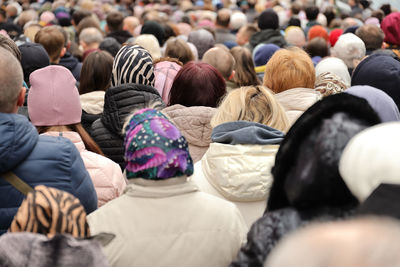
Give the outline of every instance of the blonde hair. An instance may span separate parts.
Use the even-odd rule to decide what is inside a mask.
[[[218,108],[216,113],[212,118],[210,123],[213,128],[220,124],[227,122],[231,122],[241,120],[260,123],[271,127],[281,131],[286,131],[289,127],[289,122],[284,109],[275,98],[272,92],[268,88],[261,86],[248,86],[236,89],[230,92],[224,99]]]
[[[303,88],[314,88],[315,80],[315,70],[311,59],[306,52],[299,48],[295,47],[292,47],[288,49],[281,49],[275,53],[267,63],[264,76],[263,85],[271,89],[273,92],[278,93],[285,91],[289,89],[302,87]]]

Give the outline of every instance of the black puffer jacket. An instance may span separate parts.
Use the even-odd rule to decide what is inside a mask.
[[[338,166],[343,149],[353,136],[367,127],[380,123],[379,117],[366,100],[343,93],[327,97],[310,107],[295,123],[289,131],[280,146],[272,172],[274,178],[266,211],[263,216],[253,224],[248,234],[248,242],[241,250],[236,261],[230,266],[263,266],[265,259],[281,238],[290,232],[310,222],[340,219],[350,215],[358,204],[358,202],[348,189],[339,173]]]
[[[151,86],[135,84],[125,84],[120,86],[111,88],[106,91],[104,102],[104,109],[100,119],[97,119],[92,125],[91,135],[106,156],[120,165],[121,169],[125,169],[124,156],[124,146],[123,148],[124,135],[122,134],[123,126],[128,115],[136,109],[139,109],[147,107],[155,102],[162,103],[154,108],[162,108],[165,106],[157,90]]]
[[[282,48],[283,47],[287,45],[287,44],[283,36],[281,35],[279,30],[269,29],[265,29],[252,35],[249,42],[251,46],[252,50],[253,49],[259,44],[263,44],[261,43],[268,44],[274,44]]]

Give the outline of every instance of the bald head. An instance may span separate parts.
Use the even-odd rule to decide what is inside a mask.
[[[387,218],[369,217],[365,217],[349,221],[322,223],[313,225],[289,235],[274,249],[264,266],[269,267],[287,267],[291,266],[304,267],[352,267],[356,266],[369,267],[391,267],[400,266],[400,245],[398,241],[400,238],[400,222]]]
[[[22,69],[20,63],[15,56],[5,49],[0,47],[0,104],[0,112],[7,113],[12,113],[17,111],[17,104],[19,96],[20,95],[23,82],[23,74]]]
[[[224,9],[219,10],[217,14],[216,23],[219,26],[227,28],[229,27],[231,12],[229,9],[224,8]]]
[[[225,49],[220,47],[216,47],[208,50],[203,56],[202,61],[211,65],[217,69],[226,80],[228,80],[230,76],[231,77],[233,70],[235,66],[235,60],[231,53],[230,53],[228,49]]]
[[[139,19],[133,16],[129,16],[125,18],[124,17],[123,26],[123,30],[127,31],[131,34],[133,35],[134,30],[140,23]]]
[[[93,27],[91,27],[83,29],[79,36],[80,43],[81,42],[85,43],[83,44],[81,43],[82,45],[91,49],[94,48],[98,48],[103,39],[103,35],[102,34],[97,28]]]

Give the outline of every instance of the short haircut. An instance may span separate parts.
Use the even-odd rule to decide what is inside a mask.
[[[14,41],[13,41],[9,38],[3,35],[0,35],[0,47],[1,47],[7,50],[15,56],[18,60],[19,61],[21,61],[22,56],[20,51],[18,47],[15,43]]]
[[[305,48],[305,50],[310,56],[311,57],[319,56],[319,57],[323,58],[329,55],[329,49],[328,44],[324,39],[320,37],[317,37],[308,42],[308,43]]]
[[[164,54],[165,57],[169,57],[178,59],[178,60],[184,64],[185,64],[190,61],[194,61],[194,56],[188,44],[183,40],[179,38],[174,38],[167,41],[166,48]]]
[[[292,47],[288,49],[281,49],[274,54],[267,63],[264,76],[263,85],[269,88],[276,93],[279,93],[294,88],[314,88],[315,82],[315,70],[311,59],[308,54],[301,49],[296,47]]]
[[[59,30],[57,26],[50,26],[42,28],[36,35],[35,38],[35,42],[40,44],[44,47],[48,54],[51,62],[53,62],[57,61],[60,57],[61,52],[64,47],[65,43],[65,41],[63,33]]]
[[[355,68],[354,60],[362,60],[366,53],[366,49],[364,43],[360,38],[354,34],[350,33],[345,34],[341,35],[335,44],[335,46],[331,49],[332,55],[341,59],[344,61],[348,68]]]
[[[20,63],[14,55],[8,50],[4,48],[0,47],[0,104],[0,112],[5,113],[12,113],[14,108],[15,108],[16,102],[21,90],[23,81],[23,72]]]
[[[97,28],[93,27],[89,27],[82,30],[79,36],[79,40],[89,45],[95,43],[101,43],[103,39],[103,35],[102,34]]]
[[[286,131],[290,125],[284,109],[275,98],[272,92],[268,88],[261,86],[249,86],[239,88],[232,91],[225,97],[214,116],[212,118],[210,123],[213,128],[223,123],[241,120],[260,123],[271,127],[281,131]]]
[[[72,19],[74,22],[76,26],[80,23],[80,21],[87,17],[90,17],[91,15],[92,14],[88,11],[80,10],[76,11],[72,14]]]
[[[367,25],[364,25],[360,27],[356,30],[356,34],[365,44],[367,50],[376,50],[382,48],[383,41],[385,36],[383,30],[382,32],[381,28],[375,25],[371,24]]]
[[[110,32],[122,30],[123,26],[123,22],[124,18],[123,14],[119,12],[111,12],[111,13],[107,15],[106,20]]]
[[[169,96],[169,105],[180,104],[188,107],[195,106],[200,106],[217,107],[221,99],[224,95],[226,91],[226,85],[224,80],[220,73],[215,68],[208,64],[203,62],[196,62],[192,61],[183,66],[183,68],[176,74]]]
[[[292,15],[298,15],[302,9],[302,5],[301,2],[297,1],[295,3],[294,1],[291,5],[291,8],[290,8]]]
[[[228,49],[224,49],[219,47],[215,47],[210,49],[203,55],[202,61],[211,65],[217,69],[227,81],[229,77],[230,77],[234,69],[235,65],[235,60],[231,53],[230,53]]]
[[[258,27],[256,27],[256,26],[252,24],[249,24],[245,26],[245,30],[244,30],[246,34],[247,36],[248,34],[249,40],[253,34],[259,31]]]
[[[230,10],[228,9],[220,9],[217,14],[216,21],[217,25],[219,25],[227,28],[229,26],[230,20]]]
[[[77,36],[79,36],[82,31],[87,28],[94,27],[101,31],[100,23],[99,22],[95,17],[91,16],[87,17],[86,17],[82,20],[80,22],[77,27]]]
[[[319,8],[316,6],[312,5],[305,8],[305,10],[306,16],[308,20],[316,20],[318,16],[319,12]]]

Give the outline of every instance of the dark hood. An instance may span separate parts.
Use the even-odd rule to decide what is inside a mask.
[[[130,33],[124,30],[118,30],[120,31],[115,31],[108,34],[106,37],[111,37],[118,41],[121,45],[123,44],[129,39],[133,37]]]
[[[265,125],[259,123],[244,121],[237,121],[235,122],[229,122],[221,124],[215,127],[212,132],[212,142],[235,145],[238,144],[256,144],[261,145],[276,144],[280,144],[284,137],[284,133],[280,132],[280,131]]]
[[[0,113],[0,173],[3,173],[13,169],[24,160],[31,152],[34,148],[38,140],[39,136],[34,126],[24,116],[15,114]]]
[[[148,107],[151,103],[156,102],[163,103],[161,108],[165,106],[160,95],[156,89],[150,86],[135,84],[125,84],[120,86],[111,88],[106,91],[104,102],[104,110],[100,120],[108,130],[122,137],[122,129],[126,118],[133,110]]]
[[[77,58],[73,57],[68,51],[60,60],[60,62],[59,64],[67,68],[72,71],[77,66],[79,62]]]
[[[265,44],[271,43],[276,45],[282,48],[286,45],[286,42],[283,36],[281,35],[279,30],[267,29],[266,29],[259,32],[253,34],[249,42],[253,49],[259,44],[262,43],[267,43]]]
[[[327,97],[310,107],[295,123],[289,131],[280,146],[272,172],[274,179],[267,208],[270,211],[291,206],[301,210],[313,208],[320,206],[334,206],[338,207],[356,205],[357,201],[345,184],[339,173],[338,166],[341,154],[348,141],[357,133],[370,126],[380,123],[379,117],[366,100],[352,95],[342,93]]]

